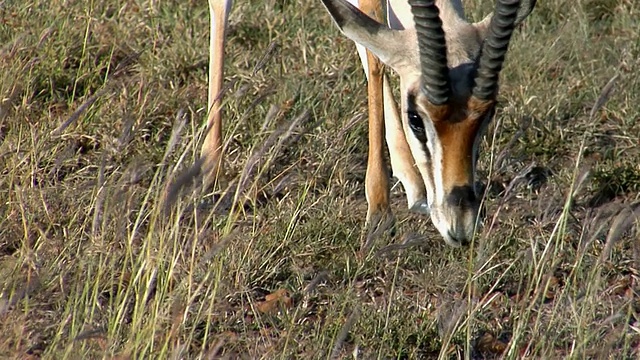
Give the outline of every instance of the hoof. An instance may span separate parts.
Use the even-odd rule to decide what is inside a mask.
[[[375,213],[368,217],[366,226],[369,233],[375,232],[376,233],[393,232],[395,235],[395,218],[391,211],[388,211]]]
[[[421,214],[425,215],[429,215],[430,213],[430,208],[428,203],[426,199],[421,200],[415,203],[410,207],[410,211]]]
[[[390,210],[385,212],[380,212],[372,214],[373,215],[368,218],[366,227],[367,231],[366,239],[361,248],[361,253],[365,253],[368,252],[375,241],[377,239],[386,233],[393,237],[396,233],[396,229],[395,218]]]

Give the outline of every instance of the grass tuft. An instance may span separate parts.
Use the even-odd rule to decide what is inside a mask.
[[[366,203],[364,192],[367,141],[365,79],[352,43],[340,35],[319,2],[275,1],[236,3],[230,21],[224,97],[225,169],[213,191],[201,187],[198,150],[203,137],[207,86],[208,6],[203,2],[49,2],[29,0],[0,3],[0,302],[0,357],[5,358],[385,358],[511,358],[635,358],[639,356],[640,190],[640,83],[639,4],[631,0],[542,1],[514,36],[501,78],[500,106],[483,142],[479,163],[488,217],[471,248],[453,249],[445,245],[426,217],[409,213],[400,185],[391,191],[396,227],[387,233],[391,218],[380,219],[377,229],[363,231]],[[464,3],[473,19],[481,20],[491,4],[469,1]]]

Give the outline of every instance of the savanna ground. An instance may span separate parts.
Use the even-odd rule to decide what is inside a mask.
[[[0,358],[363,358],[635,358],[640,356],[640,251],[637,219],[640,199],[640,2],[629,0],[543,0],[514,36],[503,75],[499,111],[485,138],[479,168],[486,187],[486,224],[471,247],[457,250],[444,244],[426,217],[408,213],[400,184],[392,190],[397,232],[370,235],[363,229],[366,206],[364,187],[367,141],[365,78],[351,42],[338,33],[319,1],[236,1],[227,49],[225,116],[228,145],[224,176],[214,193],[203,192],[183,174],[198,157],[206,105],[208,14],[207,1],[8,1],[0,2]],[[468,16],[478,21],[490,10],[492,1],[466,1]],[[165,207],[168,183],[187,185],[171,207]]]

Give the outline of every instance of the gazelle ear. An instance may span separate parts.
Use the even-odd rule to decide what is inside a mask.
[[[528,16],[533,10],[536,4],[536,0],[525,0],[520,3],[515,22],[516,27],[520,25]],[[494,13],[491,13],[482,20],[472,25],[477,29],[480,39],[484,40],[487,36],[490,23]]]
[[[415,42],[415,39],[407,42],[406,37],[410,35],[406,31],[400,30],[393,30],[369,17],[356,7],[345,0],[321,0],[340,30],[350,39],[366,48],[379,58],[382,62],[389,66],[399,73],[405,68],[416,55],[411,52],[413,49],[407,49],[406,44]]]
[[[493,13],[491,13],[482,20],[473,24],[473,25],[476,29],[481,40],[483,41],[486,37],[488,33],[489,25],[493,16]]]

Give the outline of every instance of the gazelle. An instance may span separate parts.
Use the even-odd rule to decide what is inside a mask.
[[[367,221],[371,223],[390,214],[389,199],[389,181],[383,157],[383,137],[388,145],[393,173],[403,184],[410,209],[431,216],[432,222],[448,244],[458,246],[468,243],[474,235],[480,206],[480,198],[475,189],[476,164],[479,143],[483,133],[494,114],[498,89],[498,79],[513,30],[532,12],[536,0],[498,0],[493,14],[476,23],[470,23],[465,20],[462,3],[457,0],[321,0],[341,31],[356,43],[368,80],[369,118],[369,152],[365,185],[368,206]],[[219,171],[221,162],[222,128],[219,93],[221,89],[225,29],[232,0],[209,0],[211,15],[211,40],[208,132],[202,149],[204,169],[209,177]],[[395,71],[400,77],[401,111],[393,98],[391,88],[378,59]],[[365,14],[380,18],[384,4],[386,8],[387,25],[383,24]]]

